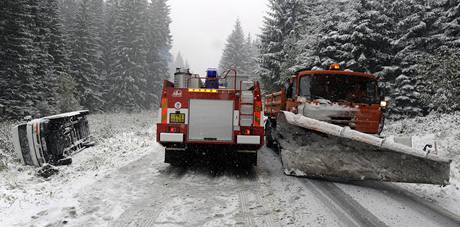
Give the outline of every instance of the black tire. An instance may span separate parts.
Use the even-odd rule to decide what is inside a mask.
[[[272,124],[270,119],[269,119],[266,124],[265,127],[265,133],[266,143],[266,147],[271,148],[275,147],[274,146],[274,140],[272,136]]]
[[[257,166],[257,152],[253,152],[255,153],[238,153],[237,160],[238,164],[243,167]]]
[[[378,135],[382,135],[381,134],[384,128],[385,118],[384,114],[383,116],[382,114],[381,119],[378,130]]]
[[[168,163],[173,166],[185,166],[189,161],[189,156],[186,151],[176,150],[174,150],[166,148],[165,151],[165,158],[164,162],[167,163]]]

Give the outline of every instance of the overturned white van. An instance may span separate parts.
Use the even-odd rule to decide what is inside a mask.
[[[12,128],[14,146],[18,157],[25,165],[41,166],[47,163],[54,165],[68,164],[71,162],[70,155],[83,149],[91,145],[89,129],[87,117],[90,111],[84,110],[45,117],[17,125]]]

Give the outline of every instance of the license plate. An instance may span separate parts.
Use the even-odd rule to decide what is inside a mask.
[[[170,116],[170,123],[185,123],[185,113],[171,113]]]

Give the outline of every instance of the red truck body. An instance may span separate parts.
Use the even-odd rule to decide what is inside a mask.
[[[240,81],[239,86],[221,87],[213,89],[202,86],[191,86],[188,81],[185,86],[174,86],[178,84],[168,81],[164,81],[163,86],[159,122],[157,126],[157,142],[166,147],[166,156],[179,156],[185,152],[190,153],[192,149],[197,150],[213,147],[213,150],[232,150],[237,153],[241,152],[257,155],[257,150],[263,146],[264,142],[263,112],[259,83],[255,81]],[[166,157],[165,162],[171,163],[170,158]],[[201,80],[204,78],[194,77]]]

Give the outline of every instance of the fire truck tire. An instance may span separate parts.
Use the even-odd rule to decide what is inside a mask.
[[[174,150],[166,148],[165,151],[165,158],[164,162],[167,163],[168,163],[173,166],[184,166],[187,164],[189,160],[188,159],[189,155],[184,151],[178,150]]]
[[[257,166],[257,152],[253,152],[255,153],[238,153],[238,158],[237,160],[239,165],[244,166]]]

